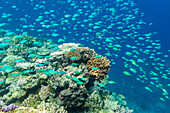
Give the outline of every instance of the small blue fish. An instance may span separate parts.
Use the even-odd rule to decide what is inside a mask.
[[[63,71],[59,71],[60,74],[67,74],[67,73]]]
[[[23,75],[18,73],[14,73],[10,75],[12,76],[15,77],[13,76],[18,76]]]
[[[16,59],[15,62],[19,63],[20,62],[25,62],[25,61],[20,59]]]
[[[80,57],[74,56],[73,56],[69,59],[74,60],[78,58]]]
[[[3,70],[5,71],[3,72],[10,73],[16,70],[17,69],[11,68],[7,68]]]
[[[35,65],[37,67],[41,67],[45,65],[40,63]]]
[[[6,80],[2,80],[1,82],[0,80],[0,84],[4,83],[5,81],[6,83]]]
[[[20,44],[23,44],[27,42],[27,40],[24,40],[20,41]]]

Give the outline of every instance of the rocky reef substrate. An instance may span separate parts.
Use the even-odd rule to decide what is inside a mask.
[[[107,58],[97,54],[94,50],[87,47],[82,47],[82,44],[69,43],[65,43],[61,45],[54,44],[51,39],[37,38],[29,36],[16,35],[18,36],[0,38],[0,105],[0,111],[3,112],[5,108],[9,113],[130,113],[133,111],[128,108],[124,96],[120,94],[119,95],[113,92],[110,92],[104,88],[107,83],[108,74],[110,67],[110,62]]]

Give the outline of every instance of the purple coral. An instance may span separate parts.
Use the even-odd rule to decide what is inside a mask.
[[[7,106],[6,105],[2,107],[0,107],[0,111],[6,112],[14,110],[20,106],[11,104]]]

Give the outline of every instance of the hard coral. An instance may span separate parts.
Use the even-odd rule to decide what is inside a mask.
[[[96,76],[95,79],[101,82],[101,80],[103,80],[107,75],[107,74],[109,71],[111,64],[110,66],[110,62],[109,59],[108,61],[106,57],[97,58],[96,59],[94,55],[87,63],[88,65],[88,70],[90,74]],[[92,67],[99,68],[97,69],[95,71]]]
[[[17,35],[16,37],[15,35],[13,39],[12,39],[15,44],[17,44],[24,40],[28,40],[27,41],[25,44],[28,46],[32,46],[32,44],[36,39],[36,38],[31,36],[25,35]]]
[[[83,47],[79,48],[79,51],[81,55],[82,60],[85,62],[87,62],[94,54],[95,53],[94,50],[92,50],[87,47]]]
[[[92,50],[87,47],[79,47],[81,48],[77,48],[73,51],[69,51],[67,54],[67,56],[70,60],[72,58],[70,57],[76,56],[74,57],[79,57],[75,59],[72,59],[72,61],[77,61],[81,59],[82,61],[87,62],[94,54],[95,53],[94,50]],[[70,48],[73,49],[75,48]]]
[[[64,107],[65,106],[61,106],[54,103],[49,103],[42,101],[40,105],[39,104],[37,108],[39,111],[39,113],[67,113],[67,112]]]
[[[50,93],[49,89],[49,86],[43,86],[42,84],[40,91],[39,92],[39,96],[41,100],[46,100],[49,96],[49,91]]]
[[[64,99],[65,96],[68,96],[72,94],[72,90],[71,92],[70,88],[60,91],[59,96],[60,99]]]
[[[5,57],[0,65],[0,67],[7,66],[12,66],[17,70],[10,73],[6,73],[2,71],[0,73],[1,78],[0,79],[0,107],[3,106],[1,103],[8,104],[12,103],[21,106],[10,113],[68,113],[66,112],[75,113],[110,113],[114,112],[127,113],[132,113],[126,106],[125,98],[121,95],[114,95],[108,91],[103,89],[107,83],[107,74],[110,68],[110,61],[94,52],[94,50],[87,47],[81,47],[76,44],[64,44],[58,46],[60,49],[53,50],[55,46],[54,44],[53,46],[49,45],[49,41],[45,41],[36,39],[36,41],[41,42],[45,45],[43,46],[33,47],[29,47],[26,43],[25,39],[21,36],[22,37],[15,37],[22,40],[18,42],[22,48],[27,48],[20,51],[16,55],[6,54],[10,57]],[[11,43],[11,48],[16,45],[16,43]],[[15,56],[16,58],[11,57],[11,56]],[[36,57],[38,53],[39,57]],[[9,61],[6,63],[4,62]]]
[[[84,110],[87,112],[92,112],[90,113],[94,112],[98,112],[101,108],[102,110],[102,108],[104,104],[104,103],[101,97],[97,92],[96,89],[94,92],[90,94],[91,95],[87,97],[89,98],[87,98],[84,106],[87,110],[88,111]]]
[[[30,95],[22,102],[21,106],[30,107],[32,107],[37,108],[37,107],[41,102],[40,97],[39,99],[39,95],[28,94]]]
[[[67,53],[67,57],[72,61],[76,61],[81,59],[80,53],[78,49],[75,51],[70,51]],[[74,59],[71,60],[72,57],[76,57],[78,58]]]
[[[78,107],[82,108],[80,106],[84,105],[85,101],[87,97],[87,89],[85,88],[72,88],[71,90],[69,89],[64,90],[60,92],[59,97],[60,100],[57,101],[57,104],[65,106],[67,108]]]

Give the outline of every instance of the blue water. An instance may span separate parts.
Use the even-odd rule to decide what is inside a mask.
[[[150,0],[135,1],[133,2],[139,4],[133,7],[128,7],[129,9],[124,11],[120,10],[120,7],[116,7],[116,4],[114,0],[89,0],[87,5],[92,4],[95,8],[93,9],[89,8],[83,9],[84,4],[81,0],[76,3],[78,8],[75,9],[69,6],[71,5],[65,0],[61,0],[65,2],[64,4],[58,3],[54,0],[35,0],[31,2],[30,0],[0,0],[0,17],[4,13],[12,14],[11,18],[14,20],[8,22],[8,18],[1,18],[0,23],[7,23],[7,26],[4,26],[3,29],[14,31],[18,34],[22,34],[24,32],[29,32],[26,34],[33,36],[48,38],[52,38],[55,43],[62,44],[62,42],[58,43],[58,39],[62,38],[66,40],[64,42],[72,42],[86,44],[84,45],[94,49],[96,52],[104,56],[108,52],[117,54],[117,56],[106,57],[114,60],[116,64],[112,65],[109,73],[110,79],[117,82],[117,84],[111,85],[112,84],[107,85],[107,89],[114,92],[119,93],[124,95],[127,101],[128,107],[134,110],[134,113],[170,113],[170,100],[167,98],[165,103],[158,98],[162,97],[162,91],[149,83],[150,79],[143,83],[135,79],[143,72],[138,73],[131,76],[127,76],[123,75],[123,71],[127,70],[124,66],[125,61],[121,58],[125,56],[125,52],[132,50],[128,48],[127,49],[126,44],[133,45],[137,44],[129,36],[125,39],[113,41],[112,44],[120,44],[122,47],[120,52],[116,52],[109,48],[105,49],[109,43],[104,43],[105,38],[101,39],[96,38],[96,32],[98,32],[102,29],[106,29],[104,26],[108,26],[112,23],[117,22],[123,22],[123,16],[118,19],[118,21],[114,21],[100,20],[104,15],[108,15],[112,14],[105,9],[112,7],[117,11],[115,15],[130,15],[135,13],[133,12],[128,13],[129,10],[133,10],[135,8],[139,8],[139,14],[136,14],[136,19],[130,20],[130,24],[135,23],[141,19],[148,23],[154,23],[150,27],[148,24],[140,26],[143,28],[135,30],[138,35],[142,37],[144,33],[157,32],[157,34],[151,35],[153,41],[158,40],[162,47],[160,50],[165,54],[161,55],[156,55],[159,57],[166,60],[164,69],[160,70],[164,73],[170,66],[167,62],[170,62],[169,58],[164,58],[163,55],[166,54],[169,55],[170,46],[169,45],[170,39],[170,35],[169,31],[170,27],[170,12],[169,14],[170,9],[169,5],[170,1],[166,0],[162,1],[158,0]],[[91,20],[91,23],[94,23],[98,21],[103,21],[103,25],[101,28],[93,30],[94,31],[89,33],[87,27],[88,29],[89,22],[83,22],[84,19],[89,19],[89,14],[94,12],[94,9],[100,8],[99,12],[102,12]],[[43,16],[43,20],[49,20],[48,24],[52,21],[57,21],[55,22],[60,25],[58,26],[46,29],[40,23],[35,21],[39,15]],[[103,37],[120,37],[126,35],[127,33],[121,32],[123,31],[116,28],[120,25],[115,25],[110,31],[115,33],[113,34],[106,33]],[[78,9],[82,9],[83,15],[80,14],[75,21],[72,21],[71,18],[65,18],[65,15],[68,14],[72,15],[76,13]],[[148,79],[153,76],[149,74],[149,70],[155,70],[152,65],[148,65],[148,66],[140,64],[140,66],[148,72],[146,75]],[[159,81],[164,87],[170,93],[170,88],[166,85],[170,83],[169,80],[162,79],[160,74],[159,77]],[[149,55],[139,54],[137,58],[146,58],[146,63],[153,63],[153,60],[148,59]],[[39,32],[31,30],[31,27],[26,28],[22,28],[23,25],[35,25],[34,29],[43,29],[43,32]],[[54,10],[55,17],[45,15],[43,13],[50,10]],[[46,8],[41,8],[37,10],[33,10],[35,7],[35,5],[42,5]],[[57,37],[51,36],[54,29],[60,35]],[[91,41],[101,44],[102,50],[98,49],[99,45],[92,44]],[[61,25],[62,18],[69,20],[65,24]],[[151,93],[145,89],[146,86],[151,88],[154,91]],[[151,44],[144,41],[139,42],[148,46]],[[26,18],[28,21],[20,21],[21,18]],[[78,22],[82,23],[85,27],[81,27],[81,23],[77,25]],[[141,12],[144,12],[144,16],[141,18]],[[14,10],[13,5],[15,5],[17,10]],[[118,4],[121,4],[127,1],[125,0]],[[87,36],[83,34],[88,32],[89,34]],[[138,48],[144,49],[143,45]],[[127,32],[133,34],[133,31],[129,31]],[[80,38],[85,38],[85,40],[80,40]],[[76,26],[77,30],[72,29]],[[89,10],[90,13],[85,14]],[[62,30],[65,26],[66,30]],[[124,27],[128,30],[127,26]],[[17,28],[20,31],[16,31]],[[157,60],[156,63],[160,63]],[[135,68],[132,64],[131,66]]]
[[[164,1],[158,0],[153,0],[155,1],[149,0],[143,0],[141,1],[136,1],[137,4],[141,11],[143,11],[145,14],[144,18],[149,22],[152,22],[153,23],[152,30],[156,31],[158,32],[158,36],[157,37],[161,42],[161,43],[166,51],[166,49],[170,49],[170,46],[168,42],[170,41],[170,35],[169,31],[170,27],[170,21],[169,23],[170,17],[170,12],[169,14],[170,8],[169,6],[170,2],[169,0],[162,0]]]

